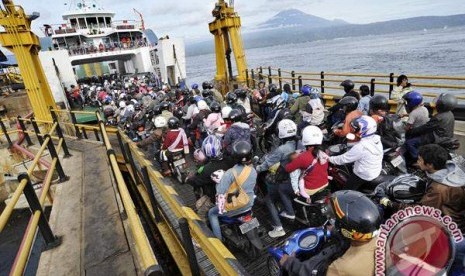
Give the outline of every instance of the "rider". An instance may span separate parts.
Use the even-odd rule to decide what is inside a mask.
[[[169,102],[163,101],[160,105],[161,114],[160,116],[164,117],[168,122],[170,118],[174,116],[173,113],[169,111],[169,106],[170,108]]]
[[[353,119],[357,118],[363,115],[361,111],[357,109],[358,104],[358,100],[354,97],[350,96],[348,96],[341,99],[338,104],[341,106],[343,111],[345,115],[344,122],[342,129],[336,129],[334,130],[334,134],[339,137],[346,137],[346,135],[351,132],[349,131],[351,130],[350,125]]]
[[[432,102],[438,113],[431,118],[427,123],[421,126],[410,129],[406,134],[408,138],[405,143],[407,150],[411,156],[413,162],[418,158],[418,147],[422,145],[433,143],[437,143],[444,139],[454,138],[455,117],[452,111],[457,105],[457,99],[454,95],[442,93]]]
[[[362,111],[363,115],[368,115],[369,109],[369,102],[371,99],[370,92],[370,88],[366,85],[361,85],[359,89],[360,90],[361,98],[358,104],[358,105],[357,109],[361,111]]]
[[[406,131],[416,127],[423,125],[429,121],[429,113],[427,108],[423,104],[423,96],[418,91],[412,91],[407,93],[402,97],[405,102],[405,107],[408,114],[408,118],[406,126]]]
[[[225,172],[220,182],[216,187],[217,201],[217,205],[210,209],[208,213],[208,216],[212,231],[218,239],[222,240],[221,230],[218,215],[232,216],[240,214],[252,208],[255,196],[254,193],[254,189],[257,177],[257,173],[251,164],[252,156],[252,145],[246,141],[239,141],[233,145],[232,150],[233,157],[236,161],[236,165]],[[237,186],[241,186],[241,188],[247,195],[249,199],[246,205],[240,208],[232,210],[224,210],[224,204],[228,199],[228,195],[238,191]],[[239,177],[242,179],[241,183],[237,183]],[[236,186],[232,184],[236,182]]]
[[[322,148],[323,134],[320,128],[313,126],[307,126],[302,132],[302,145],[305,146],[306,150],[285,166],[286,172],[291,173],[297,170],[301,170],[301,178],[303,178],[303,186],[301,183],[297,191],[310,203],[312,196],[317,195],[328,187],[328,166],[327,157],[324,153]]]
[[[226,95],[226,102],[227,106],[231,107],[232,109],[236,109],[241,111],[244,115],[247,113],[245,107],[237,103],[238,98],[236,94],[232,92],[228,92]]]
[[[295,101],[293,105],[290,109],[291,112],[294,116],[295,114],[296,122],[299,126],[302,122],[303,118],[303,113],[307,111],[307,106],[310,100],[310,95],[312,88],[310,85],[306,84],[301,88],[301,94]]]
[[[343,87],[345,93],[343,97],[351,96],[357,98],[355,99],[360,100],[360,94],[354,90],[355,85],[353,81],[349,80],[343,80],[345,81],[341,82],[340,86]]]
[[[325,246],[322,251],[308,260],[302,262],[294,256],[284,255],[279,262],[290,275],[345,275],[349,276],[368,275],[375,275],[375,254],[377,238],[377,233],[381,223],[382,218],[377,206],[367,197],[363,194],[355,191],[347,191],[345,190],[336,192],[331,196],[330,205],[336,221],[335,228],[335,242],[332,242]]]
[[[221,110],[221,105],[217,102],[214,101],[210,106],[210,110],[212,111],[204,121],[204,123],[205,127],[210,131],[208,132],[213,132],[217,129],[222,125],[224,124],[224,121],[222,117]]]
[[[161,147],[162,142],[163,138],[166,134],[167,120],[163,117],[160,116],[154,119],[155,130],[151,133],[151,135],[150,136],[141,141],[136,143],[137,147],[142,148],[148,148],[148,151],[150,155],[150,158],[153,153],[153,156],[157,158],[158,161],[159,159],[159,155],[158,153]]]
[[[229,114],[230,120],[234,122],[231,126],[226,132],[224,138],[224,147],[229,154],[233,154],[233,145],[239,141],[245,141],[251,144],[251,133],[250,126],[243,122],[243,114],[240,110],[234,109]]]
[[[213,96],[213,94],[211,90],[203,90],[202,93],[203,100],[210,106],[213,101],[215,100]]]
[[[369,114],[374,118],[378,125],[377,128],[377,132],[381,139],[382,144],[384,149],[391,148],[398,148],[400,136],[394,128],[393,121],[389,113],[389,106],[388,99],[382,95],[374,95],[370,100],[369,105],[370,109]]]
[[[161,149],[163,154],[163,161],[168,161],[169,154],[173,152],[184,151],[185,155],[189,153],[188,140],[184,129],[180,128],[180,124],[179,119],[175,117],[171,117],[167,123],[169,129],[165,136]],[[169,175],[170,173],[169,167],[168,167],[166,162],[162,162],[162,167],[164,170],[163,175]]]
[[[205,81],[202,83],[202,87],[204,90],[208,89],[212,91],[213,95],[213,96],[217,102],[222,103],[224,99],[223,100],[223,95],[216,89],[214,87],[213,83],[209,81]]]
[[[196,102],[195,98],[191,96],[190,98],[189,96],[189,106],[188,106],[186,114],[182,117],[185,122],[190,122],[193,116],[194,112],[194,111],[196,108]]]
[[[356,144],[344,154],[337,156],[331,156],[329,159],[330,163],[341,165],[352,163],[354,163],[353,172],[347,180],[345,188],[349,190],[357,190],[365,184],[369,184],[380,175],[382,169],[383,151],[383,147],[379,135],[376,135],[377,127],[376,121],[370,116],[364,115],[351,121],[351,127],[357,137],[360,138],[360,142]]]
[[[250,113],[252,112],[249,98],[247,96],[247,90],[243,89],[237,89],[233,92],[236,94],[237,98],[237,103],[242,106],[244,107],[246,114]]]
[[[318,89],[312,88],[309,95],[310,99],[306,107],[306,111],[301,111],[302,117],[302,122],[299,126],[299,130],[303,130],[306,126],[311,125],[320,126],[324,121],[325,116],[324,111],[325,109]]]
[[[268,171],[275,175],[275,183],[266,183],[267,194],[265,198],[265,201],[271,216],[273,230],[268,232],[269,236],[273,238],[284,236],[285,232],[279,219],[278,212],[274,203],[278,201],[282,203],[284,209],[279,215],[286,218],[291,219],[295,219],[295,213],[292,204],[292,200],[295,196],[296,192],[293,188],[290,182],[289,175],[282,169],[289,160],[289,155],[297,150],[297,143],[296,139],[297,131],[297,126],[292,120],[284,119],[278,123],[278,136],[282,144],[271,153],[267,154],[263,163],[256,167],[257,173]],[[279,167],[275,172],[271,172],[272,168],[276,166],[279,163]]]

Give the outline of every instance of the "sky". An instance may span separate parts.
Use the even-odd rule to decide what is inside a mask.
[[[438,15],[465,14],[465,0],[331,0],[236,0],[234,2],[235,8],[241,17],[242,24],[245,28],[254,26],[265,21],[284,9],[296,8],[310,14],[328,19],[341,19],[351,23],[360,24],[427,15]],[[139,19],[133,11],[133,7],[143,14],[146,27],[152,28],[159,37],[167,34],[174,37],[180,37],[194,41],[209,37],[208,22],[212,21],[211,11],[216,0],[98,0],[97,3],[104,8],[116,13],[115,19]],[[34,11],[40,12],[41,16],[33,24],[33,29],[38,35],[43,36],[40,27],[44,24],[56,24],[63,23],[61,14],[69,10],[70,6],[74,6],[76,1],[62,0],[16,0],[15,5],[22,5],[28,14]]]

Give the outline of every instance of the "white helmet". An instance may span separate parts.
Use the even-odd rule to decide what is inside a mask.
[[[201,110],[208,110],[208,106],[206,102],[203,100],[201,100],[197,102],[198,109]]]
[[[288,119],[282,119],[278,124],[278,137],[281,139],[287,138],[291,137],[296,136],[297,132],[297,126],[292,120]]]
[[[163,128],[167,126],[167,121],[164,117],[160,116],[159,116],[155,118],[154,119],[154,123],[156,128]]]
[[[125,108],[126,107],[126,103],[124,101],[120,101],[119,103],[119,107],[121,108]]]
[[[221,112],[222,114],[222,118],[224,119],[229,118],[229,115],[232,110],[233,109],[229,106],[224,106],[226,107],[223,107]]]
[[[218,170],[214,172],[211,175],[211,179],[217,184],[219,184],[225,172],[224,170]]]
[[[350,124],[352,129],[362,137],[367,137],[375,134],[377,130],[377,123],[371,116],[363,115],[359,117],[353,120],[352,120]]]
[[[302,143],[304,146],[321,145],[323,140],[323,134],[320,128],[316,126],[309,126],[305,127],[302,133]]]
[[[205,139],[202,144],[202,149],[205,154],[208,158],[221,158],[222,154],[222,147],[220,139],[214,135],[210,135],[205,138]]]

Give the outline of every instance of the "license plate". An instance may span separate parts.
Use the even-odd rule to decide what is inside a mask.
[[[257,219],[258,218],[253,218],[251,221],[244,223],[239,226],[240,229],[242,234],[245,234],[255,228],[259,227],[259,223]]]
[[[401,157],[400,155],[398,156],[392,160],[391,159],[391,163],[394,167],[398,167],[403,161],[402,155]]]
[[[174,161],[173,164],[176,168],[178,166],[186,163],[185,159],[179,159],[181,160]]]
[[[139,134],[137,135],[142,136],[146,134],[146,132],[145,131],[141,131],[137,133]]]

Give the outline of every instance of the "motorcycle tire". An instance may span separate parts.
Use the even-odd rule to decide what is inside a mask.
[[[269,275],[274,276],[278,276],[282,274],[280,266],[278,262],[274,257],[270,256],[269,255],[267,263],[268,267]]]

